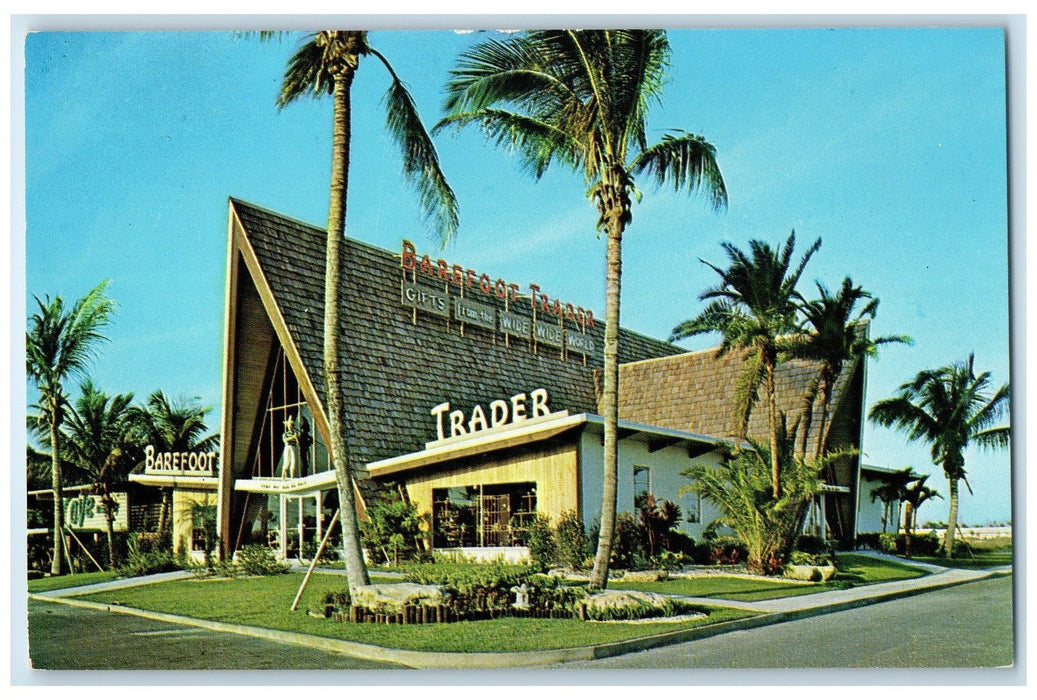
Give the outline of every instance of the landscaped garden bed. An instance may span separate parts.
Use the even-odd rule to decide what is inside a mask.
[[[317,573],[313,575],[296,611],[289,609],[304,575],[299,572],[285,575],[217,580],[184,579],[84,595],[81,599],[209,620],[303,633],[399,649],[445,652],[506,652],[564,648],[624,641],[644,636],[647,628],[639,622],[621,621],[603,624],[571,618],[506,617],[449,624],[406,625],[386,624],[345,624],[306,614],[306,610],[320,611],[326,591],[342,589],[344,582],[342,575]],[[650,634],[674,632],[751,616],[750,611],[714,606],[696,606],[705,616],[692,619],[658,620],[650,627]]]

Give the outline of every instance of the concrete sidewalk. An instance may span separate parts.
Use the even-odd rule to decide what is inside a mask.
[[[870,556],[928,569],[934,573],[922,577],[762,601],[749,602],[708,598],[684,598],[704,605],[738,608],[759,613],[751,617],[679,631],[645,636],[620,642],[573,648],[504,653],[474,653],[424,652],[387,648],[311,635],[203,620],[86,601],[71,597],[95,591],[115,589],[193,576],[193,572],[173,572],[33,594],[30,598],[139,616],[163,621],[336,651],[363,659],[392,662],[420,669],[449,668],[492,668],[546,665],[611,656],[758,627],[874,604],[980,580],[991,576],[1011,573],[1011,566],[987,570],[951,569],[878,554],[866,553]],[[345,574],[342,570],[327,569],[327,573]],[[616,581],[613,588],[621,589],[621,581]]]

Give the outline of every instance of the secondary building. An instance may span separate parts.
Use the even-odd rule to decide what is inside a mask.
[[[533,516],[576,511],[589,527],[600,514],[603,424],[599,410],[604,322],[576,300],[560,299],[535,284],[521,283],[426,252],[404,239],[395,252],[347,239],[344,254],[345,288],[339,300],[344,417],[349,437],[348,459],[361,512],[372,498],[405,498],[429,517],[431,545],[436,549],[513,558],[524,555],[526,530]],[[180,456],[178,469],[163,461],[145,474],[177,489],[182,519],[214,508],[222,551],[228,555],[253,542],[276,547],[283,557],[304,556],[325,531],[337,506],[336,480],[328,459],[329,430],[324,400],[322,348],[325,231],[232,198],[229,213],[222,435],[217,466]],[[624,330],[620,334],[619,511],[633,511],[635,495],[645,491],[678,504],[684,515],[680,528],[697,539],[717,513],[683,488],[691,482],[682,474],[693,462],[719,460],[717,446],[730,439],[736,380],[743,364],[738,353],[688,352],[672,344]],[[832,470],[811,517],[812,530],[849,543],[855,534],[860,464],[857,457],[845,457]],[[865,365],[853,362],[843,372],[834,391],[832,445],[860,448]],[[817,370],[807,362],[782,364],[777,380],[790,415]],[[764,434],[765,416],[757,410],[750,420],[750,434]]]

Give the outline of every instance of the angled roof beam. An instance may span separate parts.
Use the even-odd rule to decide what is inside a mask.
[[[647,444],[649,453],[653,453],[666,448],[678,445],[687,441],[682,438],[661,438],[659,439],[649,440]]]

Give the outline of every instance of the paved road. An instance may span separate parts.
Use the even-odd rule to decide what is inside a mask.
[[[670,669],[887,668],[998,667],[1012,664],[1012,577],[1004,576],[865,607],[621,656],[560,665],[552,668],[619,669]]]
[[[108,613],[58,604],[28,600],[28,622],[30,653],[34,668],[58,670],[83,669],[155,670],[232,669],[391,669],[402,668],[393,664],[361,660],[338,654],[249,637],[160,622],[128,615]]]

